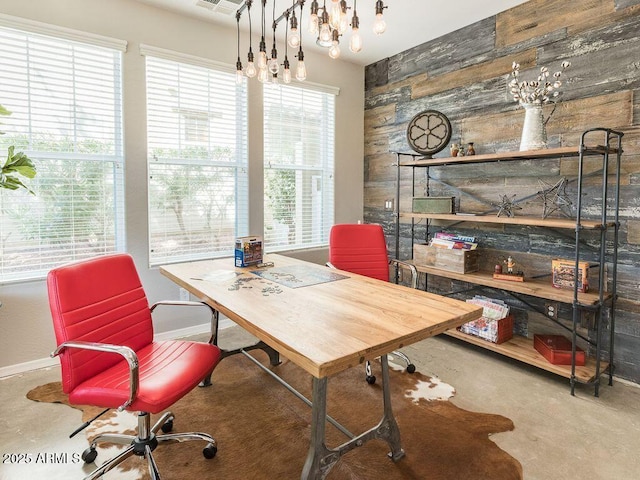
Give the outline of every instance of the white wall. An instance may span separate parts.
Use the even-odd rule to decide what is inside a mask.
[[[126,211],[127,249],[134,257],[150,301],[178,297],[178,288],[159,274],[157,269],[148,269],[146,137],[144,57],[139,54],[140,43],[236,65],[236,32],[194,19],[181,16],[131,0],[1,0],[0,8],[1,13],[128,41],[128,48],[123,58],[126,183]],[[364,67],[305,52],[305,60],[308,70],[308,81],[341,88],[336,103],[336,208],[335,222],[355,222],[363,217],[363,151]],[[44,281],[0,286],[0,300],[4,304],[0,309],[0,375],[38,365],[55,346]],[[249,139],[250,175],[260,186],[262,175],[262,111],[260,86],[254,78],[250,84]],[[250,230],[253,234],[262,231],[262,191],[258,188],[251,191],[250,206]],[[156,316],[156,332],[165,332],[204,323],[207,318],[177,319]],[[297,256],[320,262],[326,261],[326,252],[317,250],[306,252],[298,252]],[[2,74],[0,78],[0,100],[2,95]]]

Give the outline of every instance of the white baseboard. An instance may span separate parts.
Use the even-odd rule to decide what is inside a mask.
[[[8,366],[0,367],[0,378],[2,378],[24,373],[29,371],[58,366],[59,362],[57,358],[46,357],[39,359]],[[162,341],[202,334],[210,332],[210,323],[164,332],[155,335],[155,340]],[[236,324],[230,320],[225,318],[219,320],[219,330],[223,330]]]

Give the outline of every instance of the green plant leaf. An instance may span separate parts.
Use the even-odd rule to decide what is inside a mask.
[[[35,193],[23,183],[17,176],[20,175],[30,179],[35,177],[37,171],[31,159],[22,152],[15,153],[15,146],[9,146],[7,158],[0,172],[0,188],[15,190],[21,187],[33,194]]]
[[[6,116],[11,115],[11,112],[5,108],[5,107],[0,104],[0,115],[2,115]]]

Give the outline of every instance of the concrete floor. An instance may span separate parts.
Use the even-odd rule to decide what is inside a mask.
[[[457,393],[451,401],[461,408],[474,411],[503,414],[515,423],[515,431],[493,435],[492,440],[522,463],[526,480],[571,479],[634,480],[640,478],[640,388],[614,380],[614,386],[602,385],[599,398],[593,397],[593,387],[579,386],[574,397],[570,395],[567,380],[449,338],[432,338],[403,349],[411,358],[420,372],[437,377],[456,388]],[[25,394],[33,387],[59,379],[59,368],[49,368],[0,379],[0,400],[3,406],[0,416],[0,444],[3,457],[0,466],[0,480],[15,480],[27,478],[65,479],[83,478],[83,463],[74,461],[73,455],[81,452],[88,446],[84,434],[68,440],[68,434],[81,424],[80,412],[62,405],[37,404],[26,399]],[[230,349],[239,337],[237,327],[221,331],[221,346]],[[31,454],[30,464],[19,463],[16,454]],[[56,453],[58,458],[37,456],[44,453]],[[126,479],[121,475],[113,476],[109,474],[103,478]]]

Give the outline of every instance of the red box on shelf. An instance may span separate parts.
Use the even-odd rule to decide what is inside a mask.
[[[544,335],[534,334],[534,348],[547,359],[550,363],[560,365],[571,365],[572,347],[571,341],[565,337],[560,335]],[[575,365],[584,367],[586,358],[584,351],[576,346],[576,350]]]

